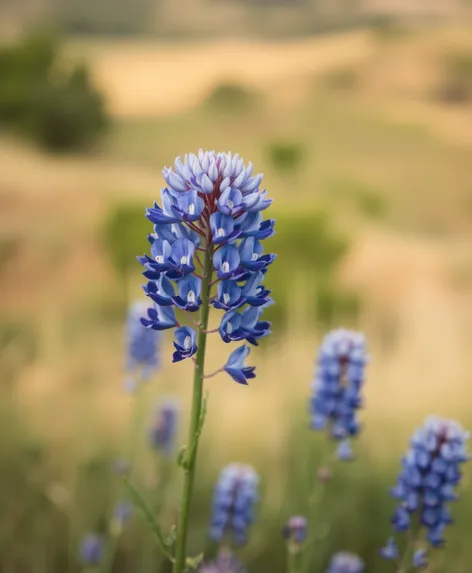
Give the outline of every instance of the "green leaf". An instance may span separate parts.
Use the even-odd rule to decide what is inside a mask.
[[[188,469],[188,466],[186,458],[187,448],[186,446],[182,446],[179,451],[177,457],[177,464],[185,470]]]
[[[175,560],[166,547],[166,543],[159,525],[155,517],[138,490],[125,478],[124,482],[135,506],[140,509],[145,520],[148,524],[155,535],[161,550],[168,559],[172,562]]]
[[[186,561],[186,565],[190,568],[194,570],[196,570],[199,566],[203,560],[205,554],[201,553],[200,554],[194,557],[187,557]]]

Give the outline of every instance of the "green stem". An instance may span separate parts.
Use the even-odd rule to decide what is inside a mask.
[[[185,473],[177,531],[175,558],[173,573],[181,573],[185,569],[187,533],[190,507],[195,475],[198,446],[200,417],[202,409],[204,368],[209,310],[209,301],[212,275],[213,251],[208,244],[205,255],[202,284],[200,316],[200,324],[197,342],[198,349],[196,355],[193,384],[193,391],[188,446],[189,458],[184,469]]]
[[[289,544],[287,552],[287,573],[297,573],[298,569],[299,559],[300,554],[299,553],[296,549]]]
[[[124,460],[128,463],[129,471],[129,476],[131,477],[136,456],[137,449],[136,438],[140,430],[141,412],[143,402],[144,390],[141,380],[136,389],[131,415],[130,425],[124,449]],[[109,534],[104,558],[100,569],[101,573],[111,573],[115,556],[121,534],[121,528],[114,524],[112,519],[109,530]],[[120,479],[116,501],[122,501],[126,491],[124,479]]]

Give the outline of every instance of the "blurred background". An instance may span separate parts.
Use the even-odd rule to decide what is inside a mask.
[[[310,452],[320,445],[308,428],[307,406],[317,346],[328,328],[346,326],[365,331],[371,356],[365,389],[364,430],[357,445],[358,461],[344,466],[331,485],[320,519],[329,524],[329,534],[317,547],[312,573],[322,572],[331,553],[342,548],[358,552],[377,573],[393,570],[376,556],[389,531],[393,502],[387,497],[410,433],[430,413],[453,417],[472,428],[471,378],[472,294],[472,1],[458,0],[0,0],[0,364],[2,429],[0,433],[0,573],[80,571],[76,550],[86,531],[105,531],[116,487],[109,467],[119,453],[127,428],[131,399],[123,390],[125,355],[125,315],[130,301],[142,297],[140,267],[134,256],[145,252],[150,224],[142,217],[163,186],[161,169],[177,156],[203,148],[237,152],[265,174],[265,185],[274,200],[270,215],[277,219],[277,234],[268,244],[279,257],[267,276],[276,304],[268,309],[274,332],[251,357],[259,375],[247,389],[222,376],[208,380],[209,408],[202,444],[190,542],[192,555],[206,543],[211,489],[221,466],[233,460],[255,464],[263,479],[263,495],[250,543],[240,554],[254,572],[284,571],[280,528],[290,513],[305,513]],[[156,485],[156,454],[149,449],[146,433],[158,397],[178,395],[183,408],[181,442],[185,440],[190,392],[190,365],[171,365],[171,340],[167,336],[162,352],[162,367],[147,387],[147,410],[141,416],[140,465],[134,482],[146,491]],[[449,544],[432,571],[470,573],[472,494],[466,488],[454,511],[457,522],[449,531]],[[120,539],[115,571],[155,571],[162,558],[141,561],[150,542],[145,526],[137,516]],[[168,490],[162,520],[167,527],[173,524],[180,485],[176,478]],[[220,366],[221,346],[212,342],[208,368]]]

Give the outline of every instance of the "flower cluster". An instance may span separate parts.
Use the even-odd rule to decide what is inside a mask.
[[[285,540],[294,544],[299,545],[303,544],[306,539],[308,528],[307,519],[302,516],[292,516],[287,522],[284,527],[283,532],[283,536]]]
[[[243,565],[230,551],[222,550],[218,555],[215,560],[204,563],[197,569],[198,573],[245,573],[246,569]]]
[[[158,404],[149,431],[149,441],[152,448],[167,454],[171,454],[175,448],[175,441],[177,436],[179,412],[179,408],[177,402],[172,400],[165,400]]]
[[[94,533],[88,533],[84,538],[81,545],[80,550],[80,559],[84,565],[93,566],[99,564],[101,560],[103,552],[103,542],[102,538],[98,535]]]
[[[364,571],[365,565],[362,559],[361,559],[356,555],[352,553],[343,551],[336,554],[332,557],[328,568],[326,573],[361,573]]]
[[[151,245],[150,254],[137,258],[145,268],[144,275],[149,281],[144,288],[146,294],[155,304],[141,321],[148,329],[161,330],[175,328],[173,361],[177,362],[193,356],[198,350],[197,333],[191,326],[181,324],[175,309],[191,315],[208,304],[224,312],[218,328],[221,338],[226,343],[245,340],[253,344],[270,333],[270,323],[260,320],[263,309],[271,303],[270,292],[262,285],[267,268],[276,256],[263,253],[262,241],[274,234],[274,220],[262,220],[261,212],[272,203],[260,189],[262,174],[252,176],[253,164],[246,166],[238,155],[200,150],[197,155],[189,154],[175,160],[175,169],[165,168],[163,173],[167,186],[161,190],[161,205],[156,204],[146,211],[146,216],[154,225],[154,232],[148,237]],[[250,348],[245,347],[225,368],[237,382],[244,383],[254,372],[243,365],[243,361]],[[206,312],[197,326],[202,332],[206,329],[208,317]]]
[[[212,539],[219,542],[227,535],[233,535],[235,542],[239,545],[246,544],[248,528],[253,521],[253,509],[258,497],[258,487],[259,479],[257,474],[251,466],[236,464],[230,464],[222,470],[214,492],[213,501],[213,509],[210,533]]]
[[[138,371],[138,377],[145,379],[154,371],[158,369],[159,365],[159,352],[161,333],[143,327],[141,320],[147,309],[147,304],[143,301],[135,301],[129,308],[127,322],[127,371],[132,374]],[[127,387],[130,391],[134,390],[136,383],[132,377],[127,383]]]
[[[311,425],[314,430],[328,430],[332,438],[340,442],[338,449],[338,458],[343,459],[350,459],[352,455],[348,438],[358,435],[360,427],[356,417],[356,412],[362,406],[361,391],[364,378],[364,371],[367,360],[365,340],[363,334],[343,329],[336,329],[326,335],[320,347],[315,378],[312,389],[311,408]]]
[[[402,460],[402,469],[396,485],[391,492],[393,497],[399,502],[392,520],[395,531],[402,532],[410,530],[417,536],[416,528],[424,526],[426,530],[426,540],[434,547],[440,547],[444,544],[443,533],[445,528],[452,520],[447,503],[457,499],[455,488],[461,478],[460,466],[471,458],[466,449],[469,435],[457,422],[430,416],[421,428],[416,431],[410,441],[410,448]],[[398,548],[392,537],[381,551],[385,558],[394,560],[398,558]],[[418,550],[413,556],[413,566],[420,567],[425,564],[426,555],[424,550]]]

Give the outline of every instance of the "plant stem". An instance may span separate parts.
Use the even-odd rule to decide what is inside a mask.
[[[298,568],[299,556],[299,552],[297,551],[292,547],[291,548],[290,543],[287,552],[287,573],[297,573]]]
[[[202,406],[205,353],[207,336],[206,331],[208,326],[210,285],[212,276],[213,250],[210,245],[206,246],[201,294],[200,325],[197,342],[198,349],[196,355],[194,374],[190,425],[189,429],[188,450],[190,454],[185,471],[179,518],[177,528],[175,559],[173,573],[181,573],[185,568],[187,534],[189,514],[195,475],[198,446],[198,430]]]

